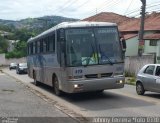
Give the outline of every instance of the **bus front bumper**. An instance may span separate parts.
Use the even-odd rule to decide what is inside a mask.
[[[92,79],[80,80],[68,81],[69,85],[68,83],[67,93],[77,93],[82,92],[95,91],[109,89],[114,89],[123,88],[124,86],[125,81],[125,77],[114,77],[112,78],[108,78]]]

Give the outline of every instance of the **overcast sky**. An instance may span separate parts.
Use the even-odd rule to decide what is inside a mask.
[[[131,16],[135,16],[139,15],[139,11],[136,10],[140,9],[141,4],[140,0],[0,0],[0,19],[18,20],[30,17],[39,17],[49,15],[55,15],[73,18],[82,19],[97,14],[95,13],[106,12],[114,12],[119,14]],[[155,10],[160,11],[160,0],[147,0],[147,4],[148,8],[147,11],[153,11]]]

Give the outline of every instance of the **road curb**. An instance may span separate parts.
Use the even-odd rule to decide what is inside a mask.
[[[71,118],[81,123],[88,123],[89,121],[89,119],[82,115],[77,113],[72,110],[69,109],[65,106],[61,104],[60,104],[56,101],[50,98],[48,95],[44,94],[40,91],[33,85],[30,83],[28,84],[24,82],[16,77],[13,76],[6,72],[2,69],[1,71],[0,69],[0,73],[2,70],[2,73],[4,73],[9,76],[17,80],[16,82],[18,82],[22,84],[30,91],[35,94],[42,99],[47,102],[51,104],[59,110],[70,117]]]

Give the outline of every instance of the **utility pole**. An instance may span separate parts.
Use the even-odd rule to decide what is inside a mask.
[[[146,0],[141,0],[142,4],[141,11],[140,15],[141,13],[141,21],[140,25],[139,38],[139,42],[138,55],[141,56],[142,56],[142,54],[144,51],[144,39],[143,41],[144,34],[144,30],[145,18],[146,4]]]

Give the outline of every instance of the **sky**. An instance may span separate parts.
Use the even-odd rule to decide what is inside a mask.
[[[141,0],[0,0],[0,19],[13,20],[18,20],[28,18],[32,18],[45,16],[50,15],[62,16],[72,18],[83,19],[94,15],[101,12],[112,12],[123,15],[130,16],[138,16],[140,12],[141,2]],[[147,2],[147,11],[160,11],[160,0],[146,0]]]

